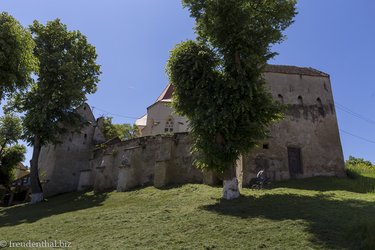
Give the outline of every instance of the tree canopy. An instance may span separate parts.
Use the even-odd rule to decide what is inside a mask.
[[[1,144],[0,153],[0,183],[8,187],[10,183],[14,180],[14,170],[15,166],[24,160],[24,156],[26,152],[25,146],[17,144],[19,139],[21,139],[22,131],[22,127],[20,118],[13,114],[6,114],[0,118],[0,146]]]
[[[0,117],[0,147],[1,145],[0,152],[0,158],[3,152],[3,148],[4,150],[7,145],[10,145],[18,142],[19,139],[21,139],[22,131],[22,126],[20,118],[13,114],[5,114],[4,116]]]
[[[6,12],[2,12],[0,15],[0,101],[5,95],[13,92],[20,88],[26,88],[32,81],[31,73],[37,71],[37,60],[33,53],[35,44],[30,33],[15,19]]]
[[[65,132],[65,127],[61,124],[69,124],[73,127],[77,126],[80,122],[80,117],[74,110],[86,101],[86,95],[95,92],[97,84],[99,80],[100,66],[96,64],[97,55],[94,47],[88,43],[87,38],[78,31],[68,31],[66,25],[62,24],[58,18],[43,25],[36,20],[30,27],[36,46],[35,49],[35,55],[38,59],[40,68],[37,74],[37,80],[27,92],[17,96],[14,100],[15,106],[21,111],[25,113],[23,121],[25,129],[26,138],[29,143],[33,144],[36,135],[40,138],[40,143],[44,144],[52,142],[57,142],[60,134]]]
[[[4,185],[9,188],[10,183],[15,179],[14,172],[15,168],[20,162],[24,161],[25,157],[26,150],[25,146],[17,144],[13,146],[5,148],[3,153],[1,157],[0,176],[0,183]]]
[[[113,138],[117,137],[122,140],[126,140],[138,137],[139,136],[139,132],[137,126],[129,124],[114,124],[112,121],[113,117],[105,117],[104,119],[103,126],[103,130],[106,140],[109,140]]]
[[[171,52],[167,67],[167,72],[174,87],[173,104],[177,112],[188,117],[190,121],[191,134],[194,141],[194,149],[198,157],[197,165],[203,168],[213,169],[222,173],[229,169],[233,165],[240,154],[247,152],[268,135],[269,126],[275,121],[282,117],[280,106],[265,89],[265,82],[263,76],[263,69],[269,59],[277,54],[271,51],[271,45],[282,41],[284,37],[282,33],[293,21],[295,13],[295,0],[183,0],[183,5],[190,10],[191,15],[196,21],[197,40],[193,41],[189,40],[178,44]]]

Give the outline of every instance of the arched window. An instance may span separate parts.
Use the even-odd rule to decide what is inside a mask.
[[[302,106],[303,106],[303,100],[302,96],[298,96],[298,104]]]
[[[172,117],[169,117],[166,122],[165,127],[165,132],[168,133],[173,133],[174,122]]]
[[[320,98],[316,98],[318,99],[316,100],[318,109],[320,115],[324,116],[325,114],[324,107]]]
[[[284,100],[282,95],[280,94],[279,93],[278,98],[279,102],[283,104],[284,104]]]

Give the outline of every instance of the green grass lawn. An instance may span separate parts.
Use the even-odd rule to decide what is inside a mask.
[[[316,178],[276,183],[271,190],[258,190],[242,189],[242,198],[232,201],[224,201],[220,199],[222,190],[220,187],[212,187],[191,184],[162,190],[150,187],[123,193],[115,192],[97,194],[91,193],[73,193],[54,197],[43,203],[35,205],[24,205],[0,210],[0,240],[15,241],[67,240],[72,242],[72,249],[290,249],[375,249],[375,194],[372,189],[360,184],[363,178],[374,183],[375,178],[360,175],[357,179]]]

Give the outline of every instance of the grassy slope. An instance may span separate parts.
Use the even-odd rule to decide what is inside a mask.
[[[242,198],[234,201],[221,201],[221,188],[215,188],[202,185],[185,185],[181,187],[161,190],[150,187],[124,193],[113,192],[100,194],[87,193],[83,194],[75,193],[58,196],[38,205],[27,205],[4,209],[0,209],[0,240],[31,240],[35,241],[46,240],[70,240],[74,249],[89,249],[93,248],[110,249],[257,249],[265,248],[288,249],[327,249],[360,248],[365,242],[359,238],[361,234],[371,238],[375,233],[375,229],[371,223],[375,222],[375,193],[369,193],[358,185],[359,180],[327,178],[313,178],[282,183],[270,190],[254,190],[244,189]],[[349,237],[358,233],[358,237]]]

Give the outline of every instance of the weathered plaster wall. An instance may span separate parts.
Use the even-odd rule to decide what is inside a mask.
[[[173,129],[174,133],[180,133],[188,131],[188,118],[180,116],[174,113],[173,109],[171,107],[171,102],[159,101],[152,105],[147,109],[147,125],[142,131],[142,136],[146,136],[163,134],[167,133],[165,131],[166,123],[169,118],[173,118]]]
[[[97,152],[96,156],[92,159],[93,181],[81,180],[87,183],[93,183],[94,190],[101,191],[115,187],[118,191],[125,191],[139,186],[154,185],[157,187],[162,187],[170,184],[199,183],[203,183],[203,176],[202,172],[193,166],[193,157],[190,153],[190,147],[191,143],[187,134],[176,134],[170,136],[164,135],[144,137],[117,143],[113,145],[108,145],[103,149]],[[86,179],[88,174],[84,173],[82,178]]]
[[[42,147],[39,160],[39,165],[40,177],[42,182],[44,195],[47,197],[53,195],[77,190],[77,187],[80,176],[80,171],[90,169],[89,163],[88,159],[89,159],[94,145],[99,142],[104,140],[99,128],[102,121],[96,121],[90,109],[89,105],[85,104],[76,111],[81,114],[88,123],[87,125],[83,127],[79,133],[72,131],[61,136],[61,143],[56,145],[49,145]]]
[[[283,120],[272,127],[270,137],[266,140],[256,149],[244,157],[244,184],[248,184],[252,178],[254,178],[260,169],[265,169],[267,174],[271,179],[278,180],[289,179],[290,175],[288,159],[288,147],[300,148],[301,152],[302,167],[303,173],[296,176],[296,178],[308,177],[320,175],[340,176],[344,176],[344,162],[331,87],[329,77],[322,77],[291,74],[267,73],[265,76],[268,87],[274,98],[277,99],[287,105],[286,116]],[[266,150],[262,147],[266,144]]]

